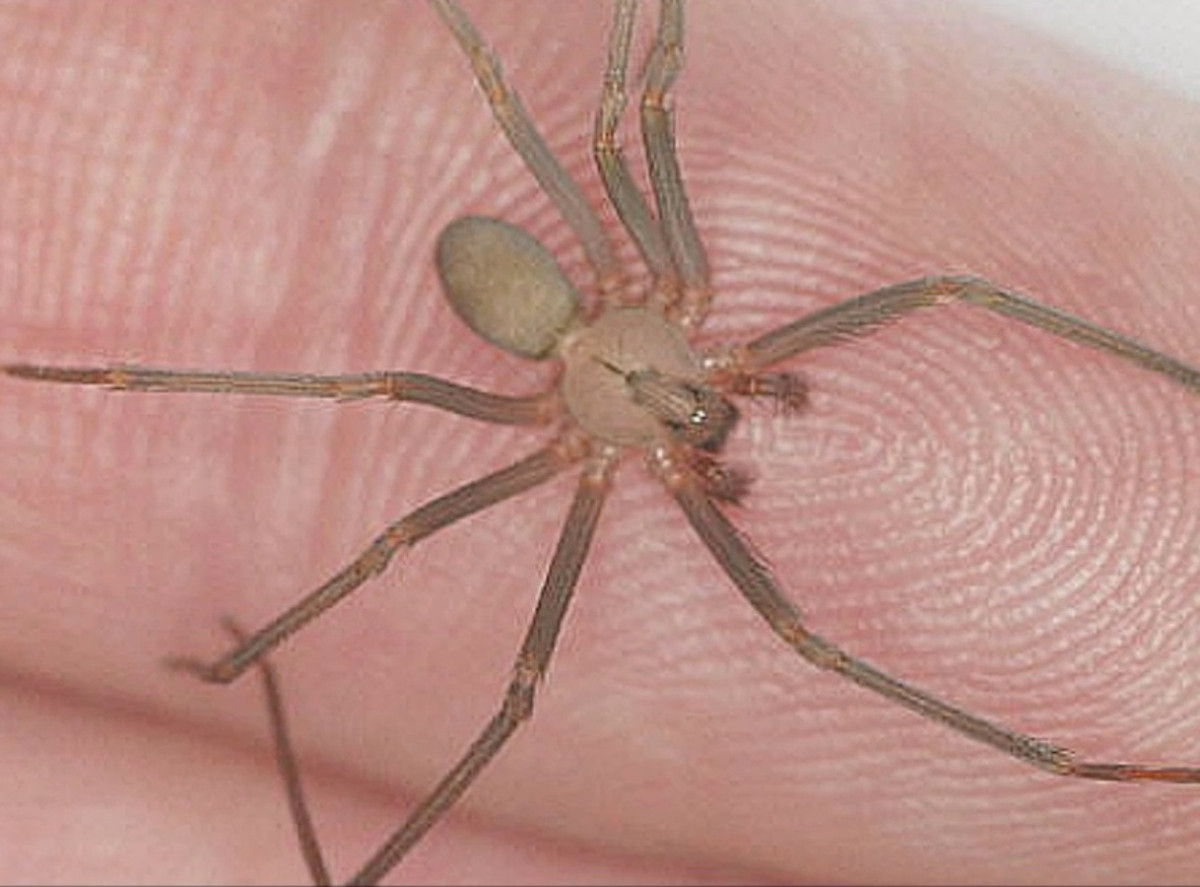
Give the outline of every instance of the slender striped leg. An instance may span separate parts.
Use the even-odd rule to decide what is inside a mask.
[[[601,292],[613,291],[620,285],[620,268],[616,256],[599,220],[577,185],[559,163],[530,119],[517,94],[507,83],[498,61],[481,36],[454,0],[430,0],[432,7],[452,33],[470,62],[477,81],[492,110],[493,116],[514,149],[578,237],[595,272]]]
[[[961,302],[984,308],[1073,342],[1111,354],[1177,382],[1192,391],[1200,392],[1200,368],[1194,367],[1127,336],[1029,298],[981,278],[964,276],[936,276],[900,283],[875,290],[808,315],[730,350],[723,360],[731,372],[751,374],[813,348],[833,345],[868,335],[920,309]]]
[[[976,716],[920,688],[900,681],[807,629],[794,605],[784,596],[767,566],[755,555],[749,545],[704,490],[701,482],[684,464],[670,453],[660,452],[655,463],[661,480],[677,501],[694,530],[729,578],[776,634],[805,659],[820,668],[834,672],[921,715],[1035,767],[1062,776],[1109,781],[1152,781],[1174,783],[1200,783],[1200,766],[1169,766],[1080,760],[1073,751]]]
[[[616,462],[603,455],[586,466],[564,525],[531,621],[516,660],[501,706],[458,762],[410,816],[351,879],[353,884],[374,884],[386,875],[440,818],[458,800],[519,727],[531,715],[536,688],[547,670],[565,615],[590,546]]]
[[[278,676],[267,656],[258,659],[256,666],[260,676],[268,712],[276,765],[284,784],[301,851],[314,885],[330,885],[332,881],[316,833],[315,826],[305,797],[298,764],[287,723],[285,706]],[[237,643],[242,644],[248,640],[248,636],[232,618],[227,617],[221,622]]]
[[[643,140],[649,166],[651,183],[658,209],[658,218],[664,232],[673,264],[682,282],[682,300],[677,312],[680,322],[691,329],[699,327],[707,314],[712,294],[707,254],[697,231],[684,186],[675,144],[673,118],[667,104],[669,92],[683,66],[684,26],[682,0],[661,0],[657,35],[646,63],[645,86],[641,102]]]
[[[632,30],[637,10],[637,0],[618,0],[615,6],[602,91],[594,122],[593,155],[609,200],[637,247],[654,281],[650,296],[654,305],[666,309],[679,299],[680,282],[660,226],[644,196],[634,181],[617,134],[620,118],[627,104],[626,86]]]
[[[299,373],[173,370],[131,366],[91,367],[67,367],[21,364],[10,364],[0,368],[6,375],[34,381],[86,385],[103,385],[115,391],[235,394],[354,400],[379,397],[405,402],[420,403],[478,420],[497,424],[518,425],[546,424],[558,414],[557,394],[514,397],[489,393],[420,373],[386,372],[328,376]]]
[[[383,571],[400,549],[410,547],[440,529],[536,486],[556,475],[562,468],[583,457],[586,447],[580,442],[561,440],[524,459],[428,502],[387,528],[360,555],[321,586],[215,662],[209,663],[190,658],[178,657],[167,660],[168,666],[189,672],[208,682],[229,683],[296,631],[343,599],[369,579]]]

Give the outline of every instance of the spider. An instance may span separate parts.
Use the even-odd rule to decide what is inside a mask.
[[[458,516],[438,514],[447,503],[474,507],[573,465],[581,478],[538,607],[494,734],[500,738],[516,726],[548,661],[558,621],[585,556],[596,516],[620,459],[637,450],[732,581],[789,644],[821,667],[832,669],[1044,769],[1095,778],[1196,781],[1195,768],[1079,762],[1059,747],[1019,737],[902,684],[807,632],[764,560],[733,527],[727,513],[746,496],[746,478],[720,457],[737,419],[733,396],[766,398],[789,412],[801,409],[805,389],[800,378],[778,364],[802,351],[872,335],[904,313],[961,298],[1125,357],[1196,388],[1195,370],[1160,354],[979,279],[951,276],[885,288],[727,348],[689,353],[675,330],[698,330],[706,316],[710,282],[682,192],[673,182],[670,135],[658,139],[658,217],[676,221],[678,230],[665,237],[667,261],[645,233],[641,244],[646,264],[658,270],[645,295],[653,310],[624,306],[629,294],[590,234],[599,308],[587,317],[562,284],[554,284],[540,309],[512,329],[500,330],[475,296],[492,284],[460,281],[458,274],[474,260],[481,239],[491,238],[504,265],[514,252],[542,268],[535,275],[540,282],[551,266],[539,248],[507,224],[474,220],[453,225],[439,250],[441,271],[458,312],[487,339],[525,357],[557,353],[566,366],[562,383],[550,397],[495,398],[409,375],[330,381],[277,374],[199,374],[135,369],[78,369],[12,364],[5,369],[13,376],[74,383],[100,383],[133,390],[211,390],[327,396],[397,395],[389,386],[397,380],[416,384],[411,397],[437,406],[515,423],[564,422],[553,442],[527,459],[414,514],[436,515],[439,526]],[[176,663],[210,680],[226,681],[261,659],[292,626],[290,621],[269,626],[216,663],[181,660]],[[405,828],[357,874],[356,880],[377,880],[422,833],[428,820]],[[656,47],[682,38],[678,5],[664,4]],[[670,71],[656,66],[671,53],[652,52],[647,82],[663,77],[661,101],[651,92],[651,107],[665,104]],[[377,566],[369,553],[339,590],[345,591]],[[625,53],[617,50],[609,63],[610,84],[625,71]],[[633,192],[620,184],[608,187],[632,203],[625,216],[640,215]],[[438,7],[462,37],[468,31],[450,5]],[[621,4],[613,34],[623,35],[633,13]],[[645,354],[626,343],[638,334],[652,340]],[[427,809],[440,813],[454,796],[443,793]],[[612,402],[598,417],[593,411],[600,391]],[[291,622],[316,615],[311,607],[293,614]],[[663,126],[652,112],[649,130]],[[545,173],[544,159],[532,164]]]

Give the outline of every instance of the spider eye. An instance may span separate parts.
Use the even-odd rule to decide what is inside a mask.
[[[441,232],[436,249],[436,264],[448,301],[463,321],[480,337],[516,355],[539,359],[549,356],[565,332],[576,322],[579,312],[579,296],[552,256],[536,239],[513,225],[492,218],[466,217],[454,221]]]
[[[714,389],[690,384],[685,386],[693,407],[684,422],[666,422],[685,442],[709,452],[719,452],[740,416],[737,408]]]

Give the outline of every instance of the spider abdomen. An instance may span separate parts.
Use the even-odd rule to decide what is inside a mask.
[[[579,296],[551,254],[534,238],[514,225],[493,218],[470,216],[454,220],[440,233],[436,249],[436,264],[447,298],[458,315],[482,338],[514,354],[537,359],[548,357],[566,330],[578,322]]]

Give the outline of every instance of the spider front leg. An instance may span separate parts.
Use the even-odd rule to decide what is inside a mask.
[[[704,489],[703,483],[676,453],[666,449],[655,452],[652,467],[681,508],[690,524],[728,577],[773,630],[788,645],[813,665],[840,675],[923,716],[1040,769],[1063,776],[1106,781],[1152,781],[1172,783],[1200,783],[1200,766],[1165,766],[1131,763],[1083,761],[1072,751],[977,716],[918,687],[908,684],[857,658],[806,628],[799,612],[781,590],[770,571]]]
[[[960,302],[975,305],[1048,332],[1061,338],[1114,355],[1172,380],[1193,391],[1200,392],[1200,370],[1132,338],[1034,300],[982,278],[945,275],[924,278],[884,287],[813,313],[734,348],[713,363],[734,376],[753,376],[763,369],[813,348],[839,344],[871,333],[919,309]]]
[[[689,328],[698,328],[706,317],[712,293],[707,253],[695,225],[677,156],[672,113],[668,105],[668,95],[683,66],[684,28],[682,0],[661,0],[657,34],[645,64],[645,86],[641,102],[641,121],[643,141],[659,218],[671,256],[682,286],[678,317],[681,324]]]
[[[602,92],[594,122],[593,155],[610,202],[633,239],[653,279],[652,305],[677,317],[684,326],[699,327],[707,312],[711,289],[707,253],[697,231],[683,183],[675,145],[673,121],[667,97],[683,65],[684,19],[682,2],[670,0],[661,3],[656,35],[643,64],[644,86],[640,107],[643,142],[657,213],[657,218],[633,180],[617,135],[618,122],[626,104],[626,86],[633,21],[636,15],[637,0],[622,0],[615,6]]]
[[[627,102],[626,86],[632,30],[637,11],[637,0],[620,0],[615,5],[602,91],[594,120],[593,156],[609,201],[636,245],[655,283],[652,297],[663,309],[678,300],[680,281],[661,228],[643,194],[634,181],[617,134],[618,125]]]

